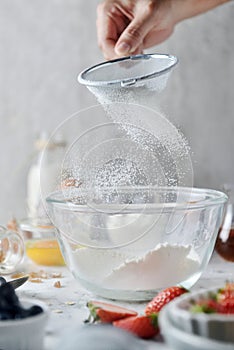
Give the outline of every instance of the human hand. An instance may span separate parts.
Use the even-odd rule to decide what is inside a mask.
[[[97,6],[97,27],[98,43],[106,59],[111,59],[131,54],[132,55],[140,53],[145,49],[160,43],[169,37],[173,31],[175,23],[173,16],[173,11],[172,0],[106,0]]]
[[[145,49],[160,43],[167,39],[171,35],[176,24],[184,19],[192,17],[207,11],[230,0],[211,0],[207,1],[201,0],[105,0],[97,6],[97,29],[98,43],[106,59],[113,59],[121,56],[132,55],[140,53]]]

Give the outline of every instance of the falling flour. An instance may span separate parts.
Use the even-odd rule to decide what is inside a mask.
[[[165,116],[160,110],[159,105],[159,93],[161,90],[157,79],[152,79],[152,88],[138,87],[127,87],[123,88],[109,87],[98,87],[88,86],[89,90],[93,93],[99,102],[103,107],[108,117],[117,127],[122,129],[129,140],[134,146],[122,156],[129,161],[133,160],[139,173],[144,175],[150,166],[151,176],[145,176],[146,180],[144,185],[169,186],[192,186],[193,176],[192,164],[190,156],[190,150],[187,140],[169,120]],[[109,179],[105,178],[105,186],[110,185],[116,173],[115,157],[112,161],[113,169],[109,174]],[[124,185],[124,178],[126,171],[126,163],[122,158],[122,168],[119,167],[118,174],[124,173],[119,184]],[[106,164],[102,165],[97,170],[96,174],[98,178],[102,178],[102,174],[105,170]],[[131,182],[133,185],[139,183],[138,179],[134,178]],[[141,153],[136,162],[137,152]],[[149,108],[152,104],[155,108]],[[129,185],[126,181],[125,185]],[[117,161],[120,164],[119,158]]]

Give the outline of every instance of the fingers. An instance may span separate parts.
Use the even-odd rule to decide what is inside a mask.
[[[126,19],[123,15],[118,9],[115,5],[115,3],[111,1],[105,2],[98,5],[97,10],[97,23],[96,21],[97,30],[98,44],[104,55],[105,59],[112,59],[118,57],[114,49],[120,35],[125,29],[129,22]]]
[[[103,3],[98,5],[97,10],[97,19],[96,23],[97,31],[98,44],[104,55],[106,59],[108,59],[114,55],[115,55],[114,49],[115,43],[114,36],[115,38],[115,29],[112,24],[110,19],[106,12],[107,12],[105,8]]]
[[[117,57],[137,54],[142,53],[146,43],[145,38],[150,38],[149,33],[153,30],[155,17],[155,13],[157,13],[158,5],[158,0],[149,0],[131,1],[125,2],[122,0],[106,0],[97,6],[97,28],[98,44],[106,59],[112,59]]]
[[[134,19],[132,21],[123,32],[119,38],[114,48],[115,52],[118,56],[122,56],[132,54],[139,51],[141,46],[143,46],[144,39],[152,27],[152,11],[153,9],[149,6],[144,7],[139,7]]]

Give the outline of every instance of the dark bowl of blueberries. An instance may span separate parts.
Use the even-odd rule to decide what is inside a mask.
[[[3,281],[1,277],[0,292],[0,349],[9,350],[42,350],[43,348],[45,329],[48,318],[48,307],[42,302],[33,298],[31,299],[22,299],[20,300],[11,284]]]

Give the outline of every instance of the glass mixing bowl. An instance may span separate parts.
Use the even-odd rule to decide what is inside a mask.
[[[48,212],[51,220],[56,228],[61,249],[68,267],[81,284],[89,290],[103,297],[122,300],[149,300],[160,290],[169,286],[178,284],[188,288],[194,285],[201,275],[212,254],[219,227],[222,221],[224,205],[227,199],[224,193],[213,190],[193,188],[171,187],[161,188],[153,187],[120,187],[116,188],[83,190],[79,188],[71,188],[51,194],[47,199]]]

